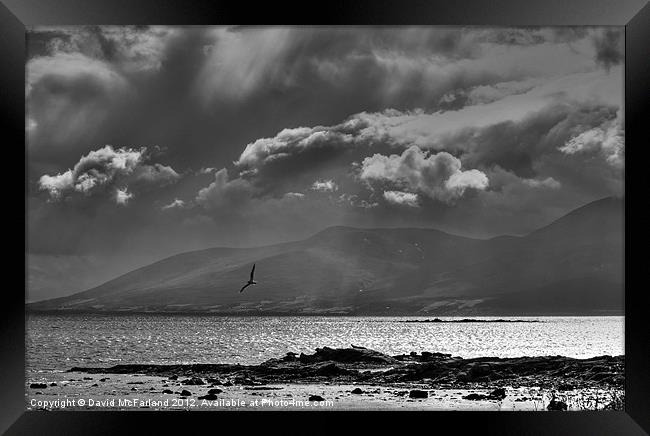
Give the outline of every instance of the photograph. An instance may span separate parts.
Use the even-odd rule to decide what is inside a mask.
[[[311,25],[47,25],[27,26],[25,36],[25,411],[431,411],[624,412],[626,396],[625,231],[625,26]]]

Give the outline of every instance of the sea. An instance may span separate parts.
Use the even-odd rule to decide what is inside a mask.
[[[429,319],[434,317],[371,317],[259,316],[255,317],[151,314],[60,314],[29,314],[26,326],[26,369],[28,378],[54,372],[63,372],[75,366],[100,367],[133,363],[175,364],[192,363],[227,363],[256,364],[271,358],[282,357],[288,352],[313,353],[315,348],[362,346],[391,355],[424,351],[446,353],[465,358],[491,356],[508,357],[559,355],[577,358],[624,354],[624,316],[518,317],[480,317],[481,320],[499,319],[533,321],[537,322],[472,322],[468,323],[408,322]],[[438,317],[443,320],[457,320],[466,317]]]

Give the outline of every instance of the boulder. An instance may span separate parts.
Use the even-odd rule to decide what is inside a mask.
[[[413,389],[414,390],[410,390],[409,395],[410,398],[414,398],[421,399],[428,398],[428,391],[423,390]]]
[[[488,399],[488,396],[480,394],[472,393],[462,397],[464,399],[473,401],[484,400]]]
[[[161,392],[164,394],[173,394],[173,391],[168,389],[166,389]]]
[[[180,395],[183,396],[190,396],[192,395],[190,391],[184,389],[184,390],[181,391]]]
[[[490,399],[503,400],[506,396],[506,392],[504,388],[498,388],[494,390],[489,394]]]
[[[353,394],[363,394],[364,392],[363,390],[359,388],[356,388],[350,392]]]
[[[222,390],[217,388],[213,388],[208,390],[208,394],[215,394],[215,395],[223,392]]]
[[[214,400],[218,399],[217,395],[213,393],[208,393],[207,395],[203,396],[199,396],[198,399],[203,400]]]
[[[547,410],[552,411],[566,411],[567,409],[567,405],[565,402],[552,399],[548,406],[547,405]]]
[[[312,395],[309,397],[309,401],[313,401],[318,402],[325,401],[325,400],[322,396],[316,395]]]
[[[30,388],[35,389],[42,389],[47,388],[47,385],[44,383],[32,383],[31,385],[30,383]]]

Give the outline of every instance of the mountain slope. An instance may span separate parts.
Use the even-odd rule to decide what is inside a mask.
[[[485,240],[470,239],[431,229],[404,228],[398,229],[360,229],[334,226],[302,241],[248,249],[218,248],[180,254],[131,272],[92,289],[67,297],[36,303],[28,306],[32,310],[135,311],[190,311],[224,313],[318,313],[373,314],[610,313],[622,311],[623,281],[623,200],[607,198],[589,204],[524,237],[502,237]],[[253,263],[257,263],[256,278],[260,283],[239,294],[239,289],[247,277]]]

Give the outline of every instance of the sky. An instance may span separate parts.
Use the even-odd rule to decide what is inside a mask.
[[[478,27],[222,27],[36,27],[29,30],[25,85],[28,182],[28,253],[32,256],[101,258],[103,271],[124,270],[180,252],[216,246],[256,246],[305,238],[329,226],[385,227],[406,226],[436,228],[460,235],[483,238],[504,234],[525,234],[592,200],[624,194],[623,27],[486,28]]]

